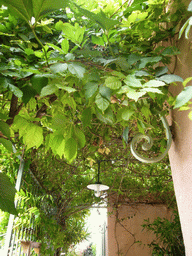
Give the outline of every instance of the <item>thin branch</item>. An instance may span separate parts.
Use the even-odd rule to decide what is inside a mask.
[[[133,2],[133,0],[126,0],[114,13],[109,17],[111,18],[117,13],[118,13],[119,10],[128,2],[129,2],[128,5],[128,6],[132,6],[131,5]]]
[[[46,111],[48,107],[46,104],[43,104],[41,108],[37,111],[36,116],[36,118],[42,118],[45,114],[46,116]],[[57,96],[53,94],[54,95],[50,95],[49,102],[50,104],[54,102],[56,99],[57,101]]]

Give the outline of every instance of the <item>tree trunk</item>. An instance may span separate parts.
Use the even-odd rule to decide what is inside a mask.
[[[60,256],[61,248],[57,248],[55,252],[54,256]]]

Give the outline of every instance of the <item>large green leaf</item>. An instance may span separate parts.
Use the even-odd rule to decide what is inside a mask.
[[[57,155],[58,154],[61,158],[64,154],[65,144],[65,142],[64,138],[62,134],[54,135],[56,134],[51,134],[50,138],[49,145],[55,155]]]
[[[134,74],[132,75],[128,75],[124,81],[126,85],[133,87],[142,87],[142,85],[140,79],[137,79]]]
[[[0,138],[0,144],[4,144],[3,145],[8,151],[13,152],[13,149],[11,141],[7,140],[3,138]]]
[[[37,93],[37,91],[30,86],[26,85],[28,86],[23,87],[22,89],[23,95],[22,100],[26,105],[30,100],[32,98],[34,98]]]
[[[31,81],[33,88],[34,89],[35,89],[38,94],[40,94],[43,87],[45,87],[48,83],[48,78],[44,76],[43,76],[40,74],[36,74],[31,77]]]
[[[84,134],[79,128],[75,127],[74,130],[75,137],[77,141],[78,145],[78,146],[80,149],[84,147],[86,142],[85,135]]]
[[[10,136],[10,134],[9,125],[4,122],[1,120],[0,121],[0,130],[3,134],[4,135],[9,138]]]
[[[100,85],[99,89],[99,93],[102,94],[100,95],[109,101],[111,100],[112,90],[109,88],[105,86]]]
[[[15,187],[14,186],[10,181],[7,175],[1,172],[0,175],[0,209],[3,211],[8,212],[11,214],[17,215],[17,211],[16,211],[14,203],[14,199],[16,191]]]
[[[85,68],[76,63],[72,63],[68,65],[68,68],[69,72],[70,72],[75,75],[79,78],[83,78],[85,72]]]
[[[2,4],[9,7],[12,12],[18,16],[23,19],[29,24],[31,24],[31,20],[33,16],[34,17],[36,22],[43,16],[58,9],[67,7],[67,6],[69,2],[68,0],[58,0],[54,1],[50,0],[1,0]]]
[[[96,92],[98,88],[98,83],[96,82],[90,82],[86,83],[84,87],[85,91],[85,95],[86,99],[88,99],[92,97]]]
[[[145,68],[146,65],[150,63],[155,63],[159,62],[162,58],[163,57],[157,56],[153,57],[145,57],[141,59],[141,62],[139,66],[139,69],[141,69]]]
[[[97,106],[100,110],[104,112],[108,107],[110,103],[109,102],[108,100],[101,96],[102,95],[98,93],[96,97],[95,102]]]
[[[54,85],[50,84],[44,87],[43,88],[41,91],[40,97],[41,96],[42,97],[53,94],[54,93],[59,89]]]
[[[61,21],[59,21],[59,25],[56,24],[56,29],[62,29],[63,32],[65,37],[70,40],[74,43],[80,45],[82,43],[85,31],[85,27],[80,27],[78,23],[75,23],[75,26],[74,26],[69,23],[63,23],[62,25]],[[66,54],[68,51],[67,49],[67,51]],[[68,42],[67,40],[66,42]]]
[[[69,66],[65,63],[55,63],[57,64],[53,64],[50,68],[53,73],[61,73],[66,71],[68,67]]]
[[[162,81],[155,80],[151,80],[149,81],[144,84],[143,83],[143,87],[150,87],[148,88],[153,87],[158,87],[165,86],[165,83]]]
[[[79,6],[76,5],[76,6],[81,13],[87,17],[92,21],[95,22],[101,26],[104,30],[108,30],[114,27],[115,25],[120,24],[119,21],[111,19],[110,17],[109,19],[101,9],[100,12],[96,14],[87,10],[84,9]]]
[[[183,80],[180,76],[172,74],[168,74],[164,75],[160,77],[159,76],[159,80],[160,80],[168,84],[175,82],[183,82]]]
[[[143,96],[146,92],[142,91],[138,92],[134,90],[129,90],[126,95],[127,95],[127,97],[136,101],[138,101],[139,98]]]
[[[148,87],[150,88],[144,88],[139,91],[144,92],[150,92],[154,93],[163,94],[162,91],[156,88],[152,88]]]
[[[99,112],[101,111],[96,110],[96,115],[99,120],[105,123],[109,124],[113,124],[114,122],[114,117],[112,109],[109,107],[108,107],[106,111],[103,113]]]
[[[89,108],[91,107],[87,108],[83,110],[81,120],[83,124],[83,127],[89,127],[91,125],[91,121],[92,117],[91,108]]]
[[[122,84],[122,83],[119,78],[112,76],[108,77],[107,77],[105,81],[105,85],[109,88],[115,90],[120,88]]]
[[[192,97],[192,86],[189,86],[185,87],[183,91],[177,96],[174,108],[178,108],[182,106],[188,102]]]
[[[29,126],[30,126],[30,123],[24,118],[19,115],[17,115],[14,119],[14,129],[19,130],[19,136],[20,138],[24,136],[27,131]]]
[[[29,149],[31,148],[34,147],[38,148],[43,142],[43,131],[42,127],[40,127],[34,124],[31,124],[28,128],[26,132],[23,137],[24,142],[26,145],[28,150]]]
[[[9,84],[9,88],[10,90],[16,97],[21,98],[23,95],[23,93],[19,88],[12,84]]]
[[[77,153],[77,143],[75,139],[71,137],[72,138],[67,139],[65,144],[64,155],[66,159],[68,162],[72,162],[76,157]]]

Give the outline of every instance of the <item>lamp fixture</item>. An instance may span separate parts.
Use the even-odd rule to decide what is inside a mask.
[[[99,177],[100,179],[100,164],[101,160],[98,160],[98,169],[97,178],[97,182],[94,184],[90,184],[86,187],[89,188],[87,189],[94,190],[94,193],[96,197],[100,197],[103,191],[107,190],[110,188],[106,185],[104,185],[101,183]]]

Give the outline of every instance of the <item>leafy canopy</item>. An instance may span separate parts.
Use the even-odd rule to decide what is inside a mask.
[[[130,154],[129,145],[132,138],[136,132],[147,133],[156,138],[158,142],[153,147],[150,153],[143,152],[140,145],[139,150],[150,157],[155,156],[165,148],[165,138],[159,116],[167,113],[168,106],[167,101],[171,106],[175,99],[169,94],[168,89],[169,84],[184,80],[173,74],[168,74],[167,66],[170,62],[170,56],[179,54],[179,50],[175,46],[163,47],[160,43],[174,36],[179,22],[183,15],[184,10],[182,4],[175,0],[172,13],[166,8],[166,2],[161,0],[144,2],[136,0],[129,4],[126,0],[124,4],[119,1],[114,4],[78,1],[74,3],[70,1],[0,1],[3,5],[0,11],[0,91],[0,106],[1,110],[0,119],[0,141],[13,157],[12,144],[16,145],[17,155],[25,147],[25,159],[30,161],[30,168],[44,189],[46,194],[52,198],[46,207],[56,210],[52,216],[52,223],[59,225],[61,233],[57,236],[55,230],[51,233],[55,248],[61,247],[59,241],[53,239],[63,234],[63,244],[67,236],[72,238],[67,244],[73,243],[72,235],[69,230],[76,220],[82,220],[79,213],[96,201],[91,192],[86,190],[86,186],[95,180],[98,159],[112,160],[119,160],[113,167],[110,161],[105,164],[106,169],[101,176],[102,181],[111,187],[110,193],[117,193],[123,198],[128,197],[130,201],[144,201],[148,196],[152,202],[161,202],[166,203],[173,199],[173,191],[167,159],[161,164],[149,166],[145,164],[142,168]],[[42,216],[41,221],[45,221],[46,235],[49,234],[48,212],[41,212]],[[33,207],[41,208],[37,203],[33,203]],[[9,164],[6,164],[4,169],[6,173]],[[166,24],[170,24],[168,30]],[[10,173],[12,177],[17,175]]]

